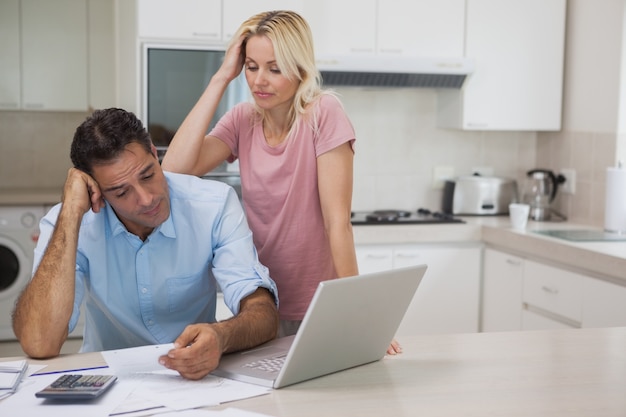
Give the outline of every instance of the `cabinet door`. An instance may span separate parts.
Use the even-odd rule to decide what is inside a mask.
[[[438,125],[444,127],[455,127],[473,130],[560,130],[561,122],[566,0],[467,0],[465,55],[475,61],[475,71],[466,81],[462,91],[442,91],[438,98]]]
[[[524,259],[488,248],[484,251],[483,278],[482,323],[481,327],[482,331],[512,331],[521,329],[522,301],[522,290],[524,267]]]
[[[431,333],[477,332],[479,315],[480,267],[480,247],[433,246],[409,245],[394,248],[394,268],[426,263],[428,269],[413,299],[397,332],[397,336]]]
[[[342,1],[328,0],[304,1],[303,8],[303,16],[308,22],[313,33],[315,51],[317,58],[324,55],[365,54],[374,54],[376,47],[376,0],[346,0]]]
[[[188,40],[221,41],[222,37],[222,21],[221,0],[138,0],[138,37],[180,40]]]
[[[383,245],[379,246],[373,245],[362,245],[355,248],[358,266],[360,274],[363,274],[393,269],[393,252],[392,247]]]
[[[0,4],[0,55],[2,58],[0,60],[0,109],[18,109],[20,106],[20,59],[19,16],[19,0],[3,0]]]
[[[585,277],[583,281],[583,298],[582,327],[603,327],[626,326],[626,287],[589,277]]]
[[[244,21],[255,14],[265,11],[276,10],[291,10],[297,12],[302,10],[302,0],[240,0],[236,1],[223,1],[223,38],[225,42],[229,42],[236,31]]]
[[[464,52],[465,8],[465,0],[378,0],[377,5],[378,9],[377,18],[377,50],[378,54],[429,57],[462,57]]]
[[[84,111],[88,109],[87,58],[87,6],[85,0],[21,0],[22,12],[22,105],[24,109],[71,111]]]
[[[582,291],[583,275],[562,269],[527,260],[524,267],[523,302],[531,306],[562,317],[564,322],[571,322],[575,325],[580,325],[582,318]]]

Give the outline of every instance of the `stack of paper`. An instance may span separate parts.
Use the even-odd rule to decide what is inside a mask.
[[[0,399],[7,397],[15,392],[25,373],[28,368],[28,364],[26,360],[17,360],[19,361],[1,362],[0,365]]]

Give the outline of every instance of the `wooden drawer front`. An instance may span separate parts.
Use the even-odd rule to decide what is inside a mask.
[[[582,290],[583,276],[575,273],[551,267],[528,260],[525,264],[523,294],[523,301],[528,304],[553,313],[570,319],[580,323],[582,320]]]

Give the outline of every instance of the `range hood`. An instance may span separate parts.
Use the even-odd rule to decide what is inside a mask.
[[[325,86],[353,86],[442,88],[460,89],[466,78],[473,70],[473,63],[470,59],[462,58],[427,58],[388,56],[357,56],[348,55],[344,56],[327,56],[318,58],[316,62]]]

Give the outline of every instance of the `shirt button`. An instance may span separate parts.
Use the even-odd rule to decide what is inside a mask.
[[[144,288],[141,289],[141,292],[145,294],[146,293],[148,292],[148,289],[144,287]]]

